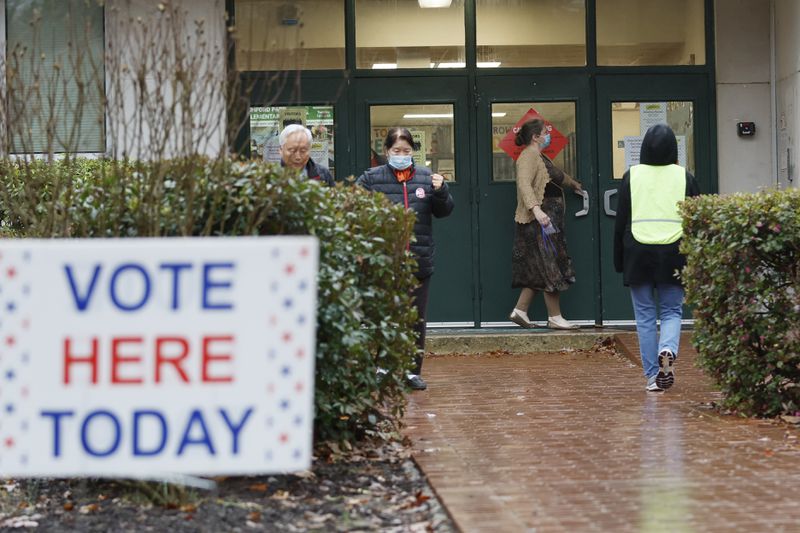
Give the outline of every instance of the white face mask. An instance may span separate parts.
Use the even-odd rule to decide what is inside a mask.
[[[390,155],[389,158],[388,165],[398,170],[403,170],[411,166],[413,160],[411,155]]]

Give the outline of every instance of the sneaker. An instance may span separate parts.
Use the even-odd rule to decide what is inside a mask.
[[[529,319],[526,313],[515,308],[508,317],[513,322],[524,328],[529,329],[534,327],[534,325]]]
[[[548,327],[552,329],[569,330],[579,329],[579,326],[570,322],[560,315],[548,317]]]
[[[674,354],[669,350],[662,350],[659,354],[658,359],[659,367],[659,371],[655,379],[655,383],[661,388],[665,390],[673,386],[674,382],[674,369],[673,369],[675,358]]]
[[[407,383],[409,387],[413,390],[427,390],[427,383],[419,375],[413,374],[407,374]]]
[[[646,387],[646,391],[651,392],[661,392],[665,391],[656,383],[656,375],[648,377],[648,381]]]

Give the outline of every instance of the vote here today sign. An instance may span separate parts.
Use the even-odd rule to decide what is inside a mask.
[[[314,237],[264,237],[258,238],[180,239],[3,240],[0,244],[0,476],[83,476],[156,477],[177,475],[250,474],[302,470],[311,465],[318,245]]]

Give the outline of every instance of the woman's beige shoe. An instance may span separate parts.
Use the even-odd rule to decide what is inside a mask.
[[[509,316],[509,319],[520,326],[527,329],[533,328],[534,324],[528,318],[527,314],[515,308]]]
[[[550,317],[548,319],[548,327],[552,329],[571,330],[577,329],[580,327],[577,325],[572,323],[565,319],[560,315],[556,316]]]

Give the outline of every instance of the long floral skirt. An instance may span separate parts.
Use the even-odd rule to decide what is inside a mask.
[[[564,197],[545,197],[541,207],[559,231],[547,236],[549,242],[545,242],[540,224],[536,220],[526,224],[516,223],[512,254],[512,288],[528,288],[538,291],[553,292],[566,290],[575,280],[575,272],[572,261],[568,253],[565,236],[564,213]]]

